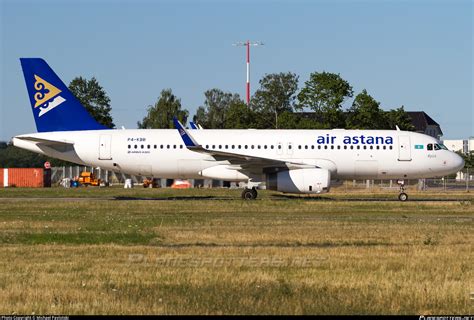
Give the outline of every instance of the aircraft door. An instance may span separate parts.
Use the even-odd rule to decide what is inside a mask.
[[[107,134],[102,134],[101,136],[100,134],[99,151],[99,160],[110,160],[112,159],[111,150],[111,135]]]
[[[398,146],[399,155],[398,160],[401,161],[411,161],[411,147],[410,136],[399,136],[398,139]]]
[[[277,147],[276,145],[276,149],[277,155],[282,155],[283,151],[283,146],[281,142],[278,142]]]

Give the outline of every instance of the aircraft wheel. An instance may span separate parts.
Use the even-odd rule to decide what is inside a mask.
[[[258,193],[255,187],[254,186],[251,190],[253,195],[253,199],[256,199],[258,195]]]
[[[255,191],[251,189],[247,189],[247,188],[243,190],[242,194],[242,198],[246,200],[251,200],[255,199],[257,195],[256,191]]]
[[[400,193],[398,197],[399,200],[402,201],[406,201],[408,199],[408,195],[407,194],[403,192],[404,193]]]

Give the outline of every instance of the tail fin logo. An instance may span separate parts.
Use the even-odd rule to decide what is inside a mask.
[[[34,75],[35,79],[34,87],[35,91],[36,91],[34,95],[35,103],[34,107],[35,109],[39,107],[39,112],[38,117],[40,117],[54,108],[66,101],[63,97],[58,95],[62,92],[54,86],[37,75]]]

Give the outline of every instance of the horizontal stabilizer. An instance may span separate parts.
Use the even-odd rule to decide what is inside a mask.
[[[74,145],[74,142],[63,140],[55,140],[42,138],[27,136],[18,136],[14,138],[18,139],[40,143],[46,145]]]

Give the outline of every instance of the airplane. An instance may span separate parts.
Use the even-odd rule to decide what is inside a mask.
[[[133,175],[148,177],[194,179],[214,179],[248,183],[242,194],[243,199],[257,199],[257,187],[264,183],[267,189],[288,193],[305,194],[319,194],[329,192],[332,179],[395,179],[400,183],[399,201],[405,201],[409,198],[404,189],[404,180],[445,176],[459,171],[464,165],[463,159],[455,153],[448,150],[441,142],[430,136],[418,133],[399,130],[358,130],[333,129],[329,130],[290,130],[224,129],[188,130],[178,120],[174,118],[175,129],[109,129],[96,122],[44,60],[39,58],[20,58],[21,63],[35,121],[38,132],[15,136],[12,141],[15,146],[51,157],[81,164]]]

